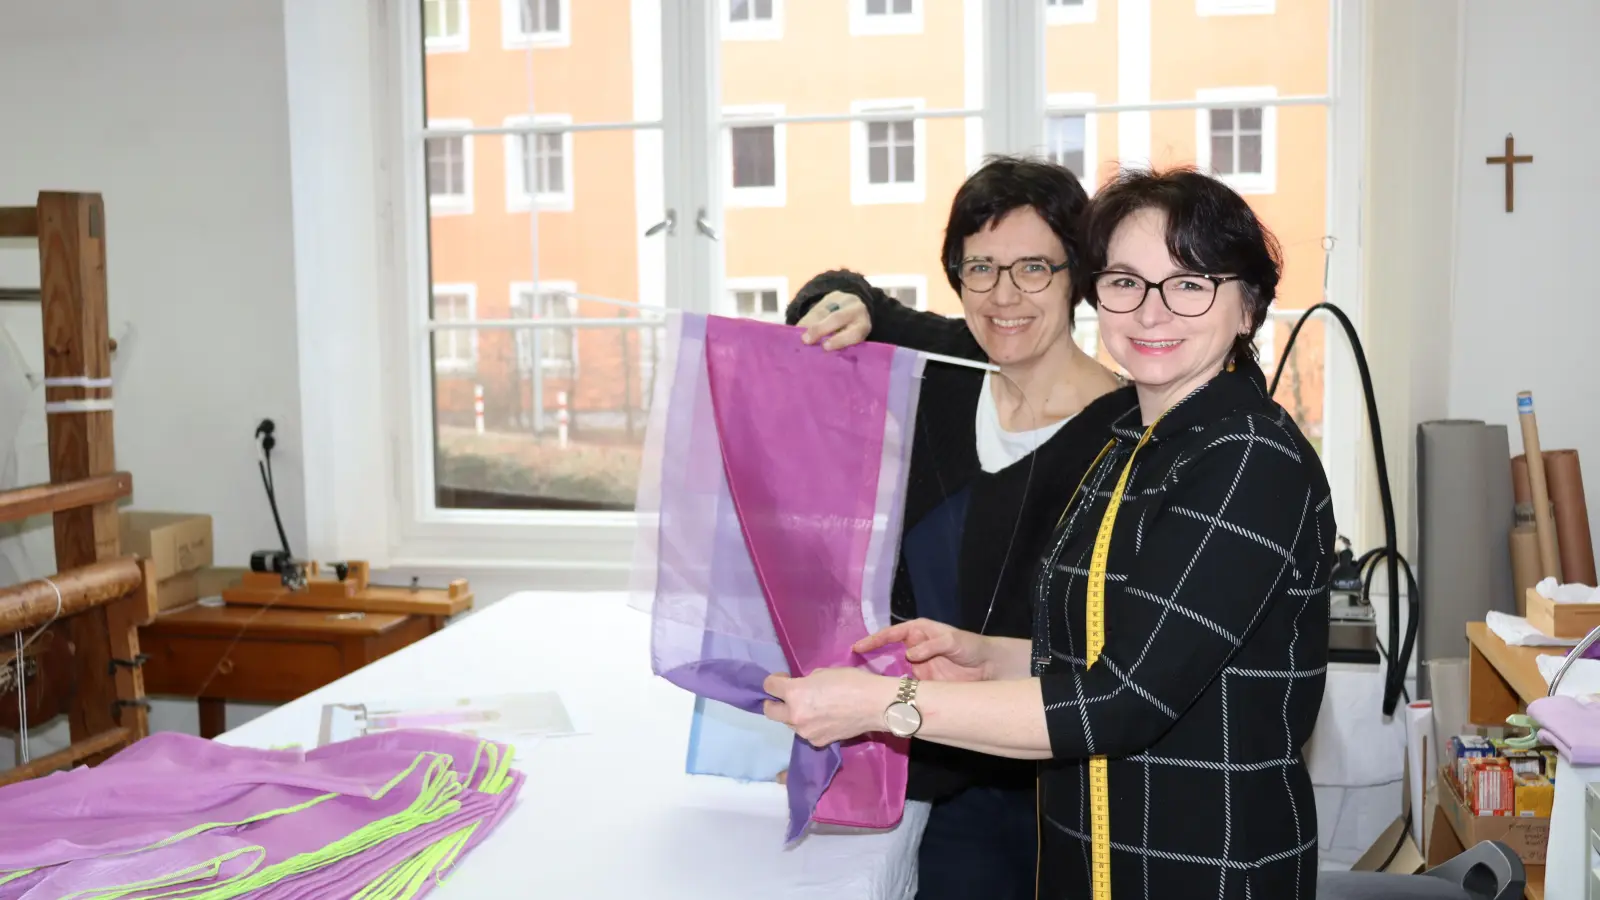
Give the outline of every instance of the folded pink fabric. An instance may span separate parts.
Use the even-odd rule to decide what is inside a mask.
[[[187,898],[350,896],[377,885],[373,897],[420,896],[451,865],[492,831],[517,798],[523,777],[509,767],[511,747],[464,735],[424,729],[376,734],[305,752],[236,748],[181,734],[154,734],[95,768],[76,769],[0,790],[0,900],[71,896],[136,898],[175,895]]]

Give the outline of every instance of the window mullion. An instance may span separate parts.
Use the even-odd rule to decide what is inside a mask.
[[[719,146],[720,51],[717,40],[718,0],[683,0],[663,4],[663,24],[665,184],[666,205],[677,220],[667,237],[667,306],[700,312],[713,312],[712,299],[719,296],[723,263],[721,242],[703,233],[696,221],[703,215],[711,230],[720,236],[723,204],[720,188],[723,162]]]
[[[985,153],[1029,153],[1042,147],[1046,103],[1044,37],[1046,27],[1044,5],[1038,0],[993,0],[985,4],[984,93]]]

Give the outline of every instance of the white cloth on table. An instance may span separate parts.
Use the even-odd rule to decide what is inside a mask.
[[[1486,613],[1486,627],[1509,646],[1548,646],[1552,647],[1575,646],[1580,640],[1555,637],[1544,633],[1532,625],[1527,618],[1497,611],[1491,610]]]
[[[337,701],[556,690],[582,734],[517,743],[516,764],[528,777],[517,804],[490,838],[472,852],[431,896],[440,898],[535,897],[634,900],[742,900],[753,897],[801,900],[908,900],[915,893],[916,850],[928,812],[926,804],[908,803],[905,818],[895,831],[871,834],[810,834],[790,849],[782,846],[787,813],[784,787],[684,774],[693,696],[650,673],[650,617],[628,607],[625,593],[528,593],[515,594],[447,627],[442,631],[219,737],[229,744],[266,747],[290,743],[315,744],[322,705]]]

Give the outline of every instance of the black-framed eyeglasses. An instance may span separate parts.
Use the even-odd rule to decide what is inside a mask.
[[[1203,316],[1213,305],[1219,288],[1226,283],[1239,280],[1237,275],[1222,276],[1187,274],[1173,275],[1159,282],[1151,282],[1136,274],[1122,271],[1110,270],[1096,273],[1092,281],[1097,306],[1102,312],[1121,313],[1132,313],[1142,306],[1152,286],[1156,289],[1167,309],[1175,315],[1186,317]]]
[[[1017,289],[1025,293],[1037,293],[1048,287],[1052,282],[1055,274],[1068,268],[1066,263],[1055,264],[1044,258],[1021,258],[1008,265],[998,265],[989,260],[975,259],[965,260],[955,267],[961,284],[969,290],[979,293],[989,292],[997,286],[1001,272],[1007,272]]]

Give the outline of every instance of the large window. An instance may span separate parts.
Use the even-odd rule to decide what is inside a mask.
[[[1072,169],[1092,192],[1123,163],[1200,166],[1242,191],[1283,243],[1286,261],[1276,313],[1258,343],[1273,366],[1296,314],[1326,296],[1358,318],[1356,227],[1360,134],[1358,1],[1201,0],[1155,4],[1140,15],[1107,0],[693,0],[436,0],[392,2],[405,116],[395,149],[406,177],[397,245],[405,247],[406,303],[395,303],[395,356],[409,371],[391,382],[400,502],[394,535],[397,560],[510,557],[554,570],[627,569],[633,499],[671,309],[778,320],[795,292],[827,269],[861,271],[899,303],[951,316],[961,311],[938,260],[949,203],[964,178],[991,152],[1034,153]],[[1322,324],[1313,322],[1298,339],[1277,396],[1324,451],[1341,521],[1354,521],[1355,383],[1340,351],[1325,355]],[[1080,308],[1075,337],[1104,360],[1094,310]],[[475,26],[482,39],[464,49],[468,5],[492,20]],[[493,40],[495,1],[503,40]]]

